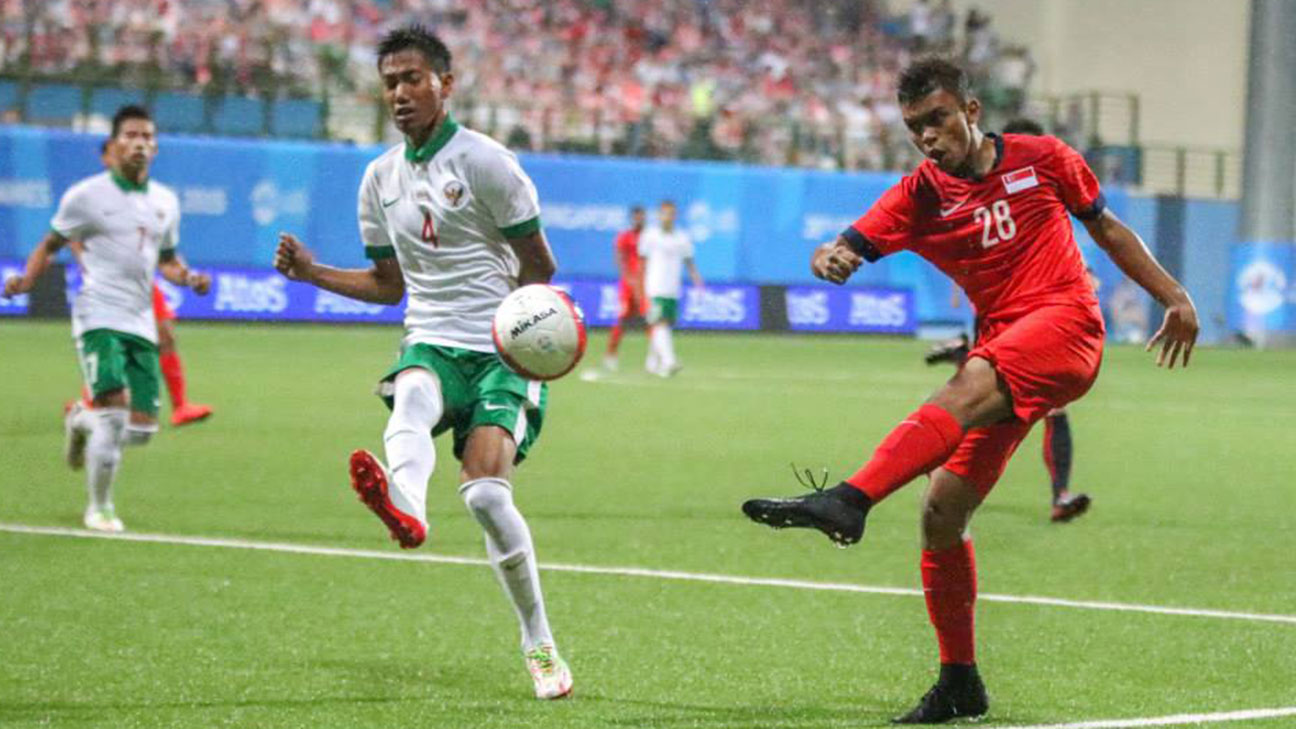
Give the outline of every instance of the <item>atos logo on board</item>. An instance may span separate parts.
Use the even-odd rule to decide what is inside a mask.
[[[815,327],[827,325],[831,317],[831,310],[828,291],[812,291],[800,293],[793,290],[788,290],[786,296],[788,324],[794,327],[803,326]]]
[[[898,292],[884,294],[865,292],[852,292],[848,324],[853,327],[903,328],[908,324],[908,311],[905,294]]]
[[[694,289],[688,291],[682,319],[691,323],[719,325],[743,323],[747,318],[747,308],[743,289],[736,288],[726,289]]]
[[[288,304],[288,296],[285,290],[285,280],[277,275],[261,276],[231,273],[222,273],[217,276],[214,307],[216,311],[277,314],[284,311]]]

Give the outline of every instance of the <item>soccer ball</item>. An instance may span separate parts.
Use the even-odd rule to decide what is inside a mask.
[[[492,334],[497,352],[509,368],[530,380],[553,380],[565,375],[577,365],[584,353],[586,345],[586,331],[583,314],[571,299],[560,289],[546,284],[532,284],[516,289],[503,300],[497,310],[493,321]]]

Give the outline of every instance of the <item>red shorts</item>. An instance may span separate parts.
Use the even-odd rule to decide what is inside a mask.
[[[648,312],[648,303],[646,299],[637,295],[635,287],[623,280],[620,284],[620,307],[619,319],[624,319],[631,316],[637,316],[646,317]]]
[[[169,306],[164,295],[159,286],[155,283],[153,286],[153,307],[156,321],[160,322],[167,320],[173,320],[177,317],[175,313]]]
[[[1095,382],[1100,368],[1105,332],[1101,315],[1096,309],[1076,306],[1046,306],[1012,321],[987,322],[979,328],[976,342],[967,358],[979,357],[990,362],[1011,393],[1015,418],[1008,421],[969,430],[957,450],[942,467],[967,480],[984,496],[993,488],[1015,450],[1035,422],[1054,410],[1083,396]]]

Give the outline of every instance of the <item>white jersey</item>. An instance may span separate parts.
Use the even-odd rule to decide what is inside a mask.
[[[638,244],[640,254],[645,260],[644,286],[646,296],[660,298],[680,298],[682,287],[681,281],[684,261],[694,256],[693,244],[688,234],[677,227],[668,233],[659,227],[647,228],[640,236]]]
[[[72,319],[74,337],[95,329],[109,329],[138,336],[156,344],[157,333],[152,304],[153,279],[160,254],[174,250],[178,243],[180,209],[177,196],[171,189],[155,181],[146,181],[142,187],[107,171],[78,182],[66,191],[50,224],[52,229],[67,239],[81,242],[83,247],[80,263],[83,277],[82,287],[73,304]]]
[[[521,263],[506,240],[540,230],[538,192],[512,152],[483,134],[461,127],[448,117],[436,135],[417,150],[403,142],[369,164],[359,190],[358,217],[366,254],[372,260],[395,256],[401,268],[408,297],[405,315],[406,343],[424,343],[487,352],[495,350],[490,329],[499,302],[516,287]]]

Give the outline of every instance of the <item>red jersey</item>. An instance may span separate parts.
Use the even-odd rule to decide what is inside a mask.
[[[625,271],[632,276],[638,276],[641,271],[642,262],[638,250],[639,231],[630,228],[619,233],[615,241],[615,251],[619,265],[624,265]]]
[[[914,251],[953,279],[966,293],[980,319],[1014,319],[1043,305],[1065,304],[1098,306],[1067,213],[1082,219],[1095,219],[1106,206],[1097,179],[1080,154],[1053,136],[991,135],[996,147],[996,162],[980,181],[946,175],[929,159],[889,190],[842,235],[870,262],[898,250]]]

